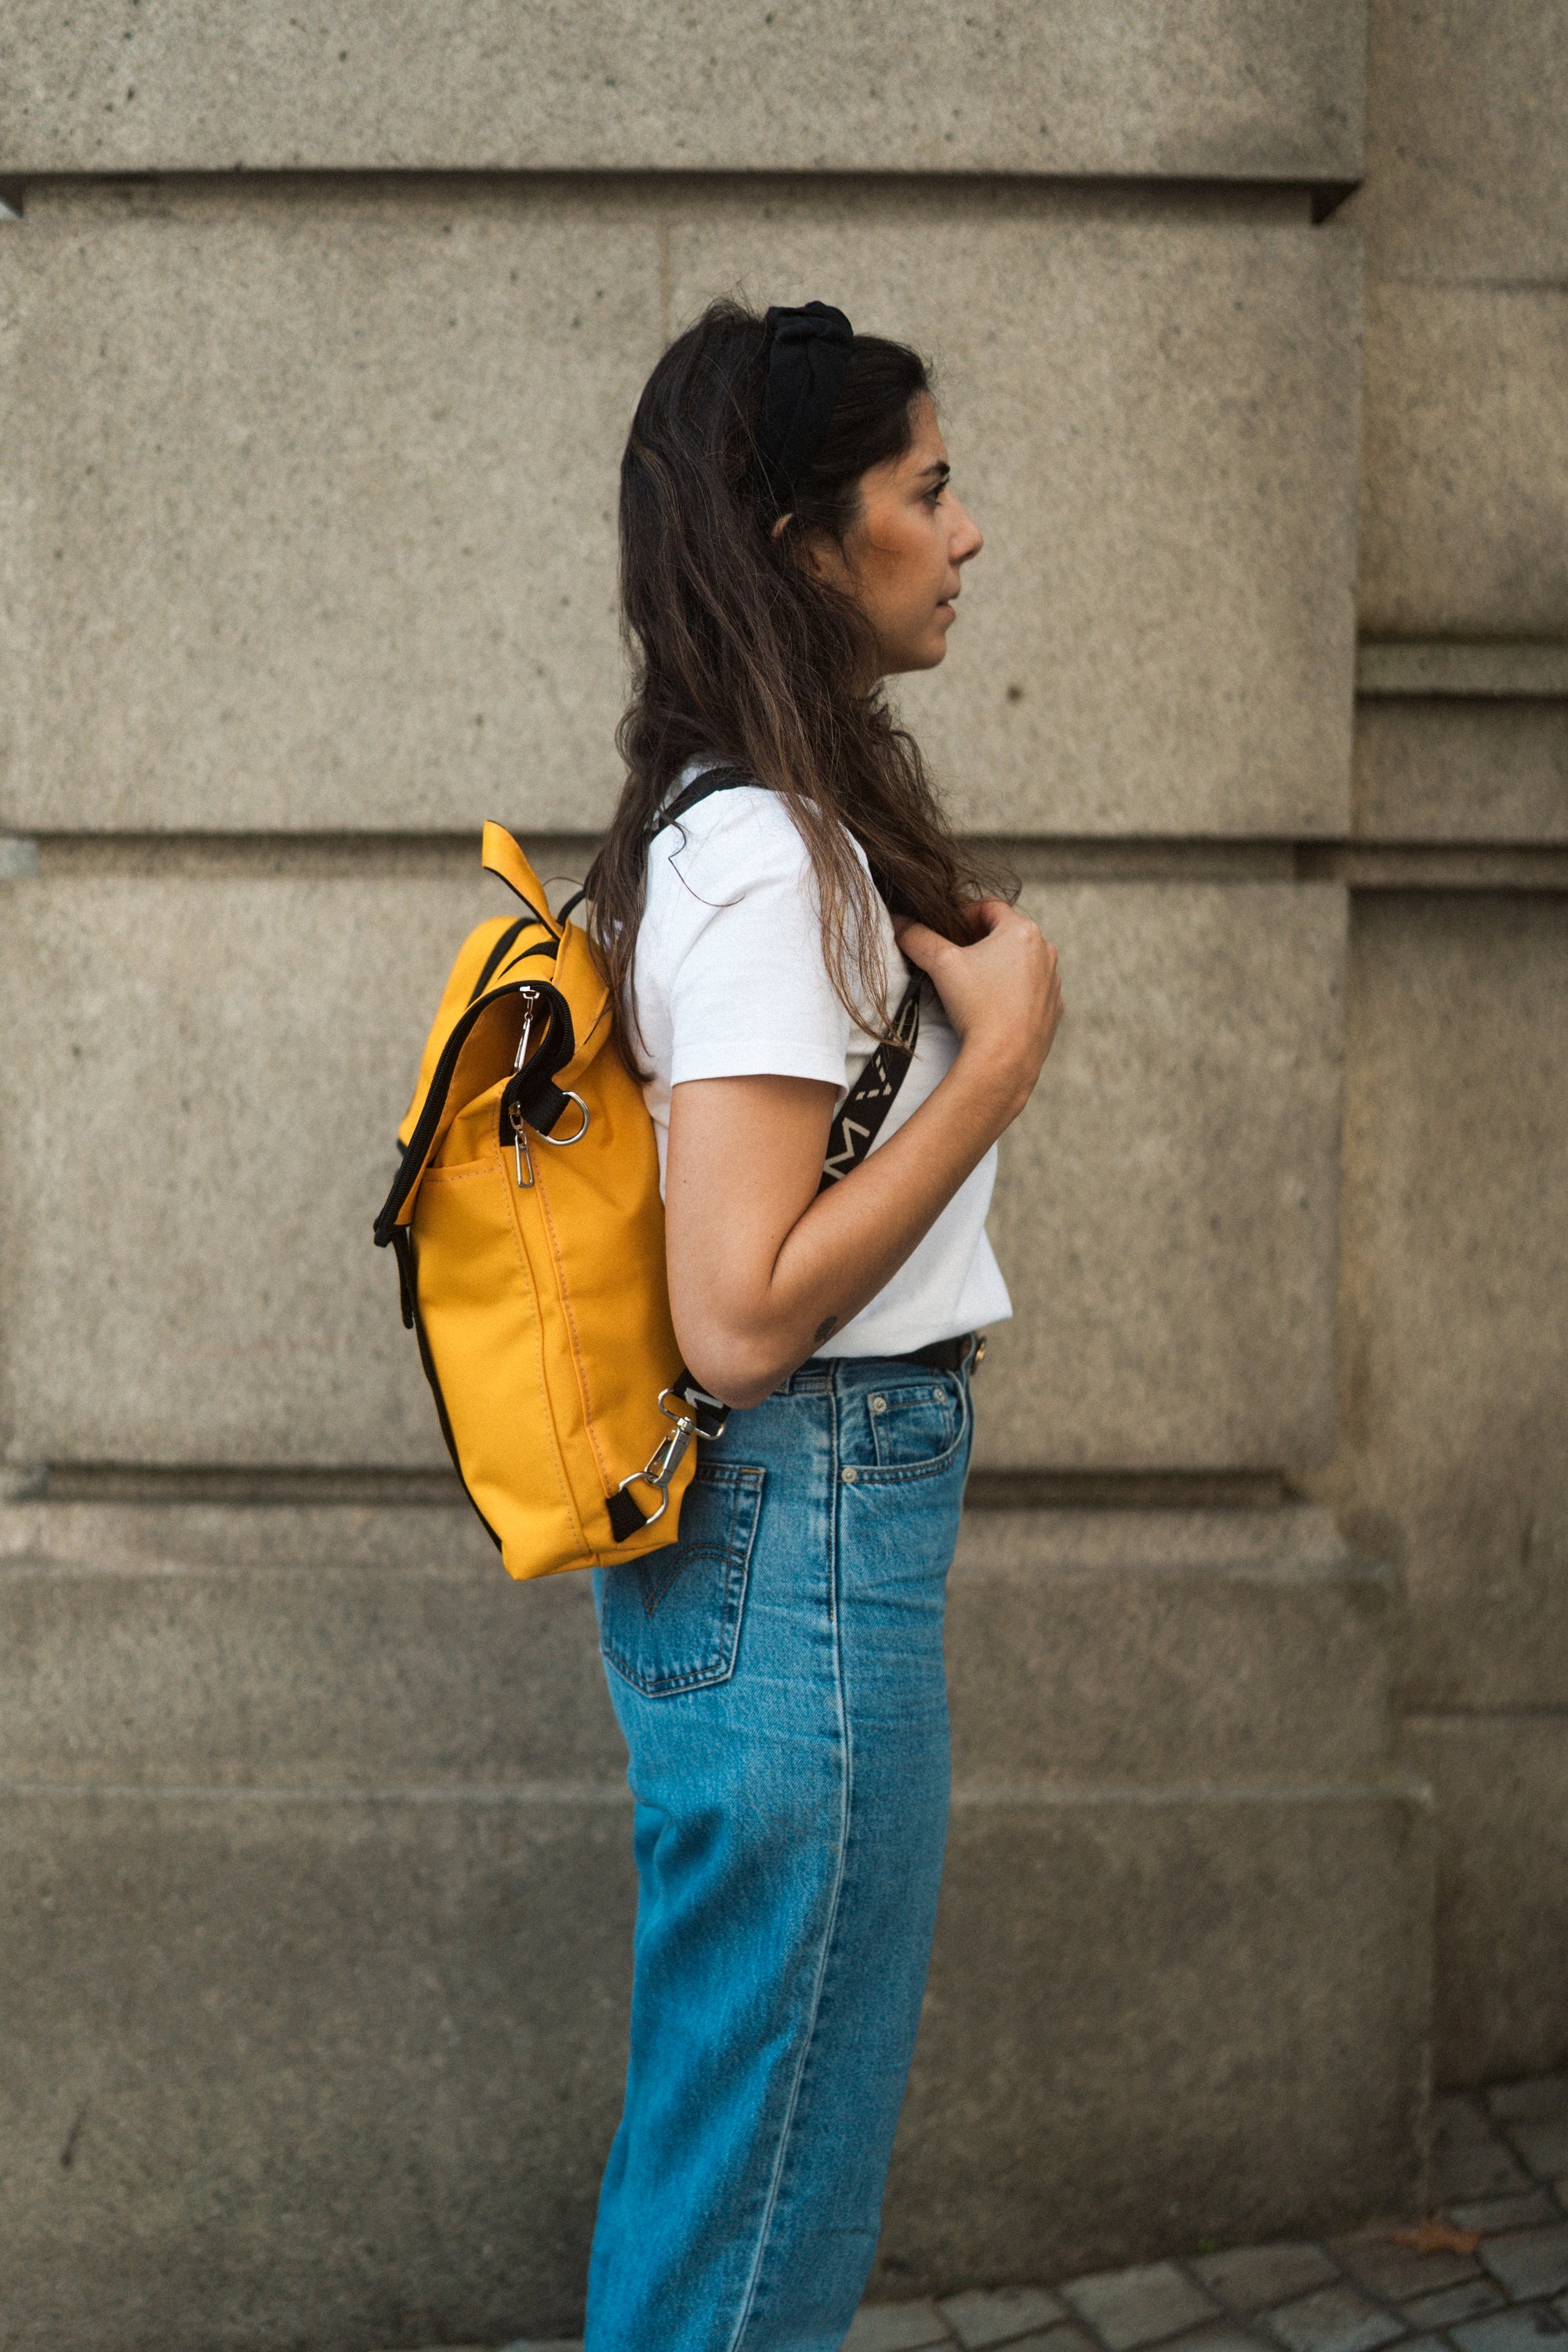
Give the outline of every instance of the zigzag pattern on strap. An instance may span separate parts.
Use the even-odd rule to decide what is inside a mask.
[[[909,1068],[919,1038],[921,979],[918,974],[908,987],[895,1015],[891,1037],[878,1045],[834,1118],[819,1192],[851,1171],[866,1158]]]

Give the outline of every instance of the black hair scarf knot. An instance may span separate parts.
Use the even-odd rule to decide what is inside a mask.
[[[798,482],[820,447],[843,386],[855,331],[842,310],[816,300],[798,308],[770,307],[765,317],[773,333],[756,445],[763,479],[780,516],[793,509]]]

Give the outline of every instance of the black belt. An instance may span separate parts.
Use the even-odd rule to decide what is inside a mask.
[[[935,1342],[889,1360],[950,1372],[955,1372],[979,1363],[985,1350],[985,1338],[970,1333]]]

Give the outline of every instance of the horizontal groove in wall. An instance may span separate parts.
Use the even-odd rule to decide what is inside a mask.
[[[29,869],[45,878],[226,877],[250,878],[364,878],[477,874],[479,868],[480,828],[468,832],[391,833],[363,832],[109,832],[47,833],[31,835],[26,845],[35,854]],[[597,844],[595,836],[546,837],[518,828],[531,845],[584,864]],[[22,836],[9,837],[16,863]]]
[[[1,1491],[9,1501],[153,1505],[414,1507],[469,1508],[454,1472],[439,1469],[406,1471],[352,1467],[177,1466],[110,1463],[36,1466],[6,1472]]]
[[[1457,1706],[1433,1710],[1422,1706],[1402,1708],[1400,1721],[1407,1727],[1438,1731],[1451,1726],[1468,1726],[1490,1723],[1542,1722],[1568,1727],[1568,1697],[1563,1703],[1487,1707]]]
[[[1342,842],[1300,846],[1296,858],[1297,877],[1305,882],[1336,882],[1354,890],[1421,892],[1473,891],[1561,893],[1568,890],[1568,847],[1558,845],[1495,845]]]
[[[142,1804],[207,1804],[217,1808],[262,1807],[301,1810],[323,1806],[477,1808],[595,1807],[629,1811],[633,1799],[623,1777],[614,1781],[452,1782],[444,1784],[259,1783],[101,1782],[91,1780],[0,1779],[0,1798]],[[1432,1801],[1429,1787],[1414,1774],[1394,1771],[1375,1780],[1137,1783],[1132,1781],[1080,1783],[1038,1780],[995,1783],[955,1782],[952,1800],[955,1809],[1195,1808],[1342,1803],[1384,1806],[1391,1801],[1427,1808]]]
[[[1536,641],[1363,641],[1357,649],[1356,690],[1364,698],[1436,698],[1535,699],[1568,698],[1568,644]]]
[[[110,1464],[43,1465],[0,1474],[0,1499],[96,1504],[467,1507],[456,1476],[449,1470],[403,1471],[354,1468],[169,1466]],[[1051,1472],[981,1470],[970,1477],[966,1500],[975,1509],[1195,1509],[1277,1507],[1298,1499],[1283,1475],[1273,1471],[1209,1472]]]
[[[964,1494],[967,1507],[976,1509],[1093,1509],[1098,1510],[1275,1508],[1299,1500],[1283,1474],[1272,1471],[1194,1472],[1096,1471],[1051,1472],[981,1470],[972,1473]]]
[[[975,852],[1025,883],[1096,882],[1337,883],[1355,888],[1539,890],[1557,893],[1568,887],[1568,846],[1528,844],[1421,843],[1335,839],[1301,841],[1161,837],[1034,837],[969,835]],[[479,834],[474,833],[84,833],[0,835],[0,881],[96,877],[374,878],[416,877],[475,878],[479,870]],[[515,828],[544,879],[576,886],[599,845],[596,835],[539,833],[520,823]]]
[[[360,195],[368,191],[462,199],[508,190],[559,196],[639,194],[652,205],[675,208],[710,194],[727,199],[738,192],[759,203],[791,190],[899,200],[920,198],[942,205],[969,195],[1025,194],[1054,206],[1113,207],[1220,217],[1269,218],[1291,227],[1323,220],[1360,184],[1356,181],[1286,177],[1221,178],[1216,176],[988,170],[896,170],[769,167],[759,171],[661,169],[637,164],[616,172],[605,169],[374,167],[339,170],[237,166],[226,171],[154,170],[38,173],[0,181],[11,218],[25,228],[29,199],[80,190],[197,195],[210,191]]]

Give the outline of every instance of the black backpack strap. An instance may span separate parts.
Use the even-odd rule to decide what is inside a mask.
[[[919,1037],[922,976],[918,971],[909,984],[894,1017],[890,1034],[878,1045],[834,1117],[819,1193],[858,1167],[868,1155],[910,1066]]]
[[[756,779],[742,770],[721,763],[705,771],[681,790],[655,815],[648,827],[648,845],[666,826],[678,822],[693,808],[715,793],[730,789],[756,787]]]

